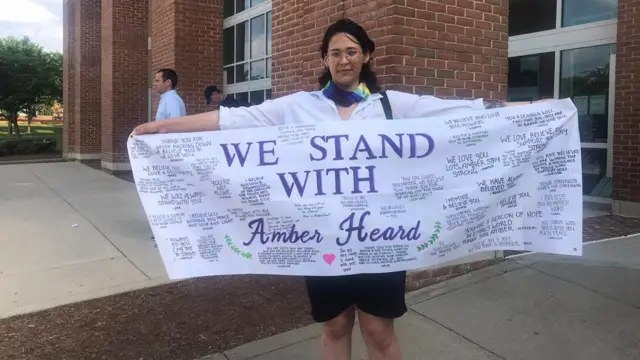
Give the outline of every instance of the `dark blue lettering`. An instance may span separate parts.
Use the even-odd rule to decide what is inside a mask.
[[[275,155],[275,150],[276,140],[270,140],[266,141],[260,141],[258,142],[259,148],[259,158],[260,158],[258,166],[274,165],[278,164],[278,160],[277,156],[274,161],[268,162],[270,163],[265,162],[265,154],[270,154]],[[267,143],[271,143],[274,147],[269,150],[266,150],[264,146]]]
[[[223,149],[229,168],[234,161],[237,154],[241,167],[244,166],[247,156],[253,142],[248,142],[246,150],[244,154],[240,152],[239,143],[232,143],[234,150],[234,154],[230,154],[228,147],[228,144],[219,144]]]
[[[325,141],[327,142],[332,139],[334,140],[335,154],[334,161],[337,160],[344,160],[343,156],[342,155],[342,144],[341,140],[348,140],[350,136],[346,135],[333,135],[331,136],[326,136]]]
[[[277,173],[286,192],[288,197],[290,198],[294,187],[296,188],[300,197],[302,197],[304,193],[307,183],[310,171],[306,170],[305,174],[304,184],[301,184],[298,176],[298,172],[289,172],[288,174],[292,177],[293,181],[292,183],[287,182],[285,178],[286,173]]]
[[[258,241],[264,244],[264,222],[263,218],[258,218],[253,220],[248,223],[248,227],[252,230],[252,234],[251,238],[247,241],[242,243],[244,246],[248,246],[252,244],[257,237]]]
[[[398,143],[393,142],[389,136],[383,134],[379,134],[382,140],[382,155],[378,158],[388,158],[386,151],[386,144],[390,145],[395,153],[401,158],[403,157],[403,134],[396,134],[398,137]]]
[[[334,172],[335,180],[335,192],[332,194],[336,195],[343,194],[341,188],[341,176],[340,174],[343,170],[348,176],[349,172],[349,168],[335,168],[333,169],[326,169],[326,173],[328,176],[330,172]]]
[[[357,232],[359,240],[361,235],[360,233],[363,229],[362,223],[358,226],[354,226],[355,213],[351,213],[347,218],[340,223],[339,228],[347,233],[345,241],[341,241],[340,237],[336,237],[336,244],[339,246],[343,246],[349,243],[351,239],[353,232]],[[368,211],[365,213],[369,213]]]
[[[417,221],[415,226],[410,228],[407,230],[401,225],[396,229],[390,226],[384,229],[376,228],[374,226],[368,234],[365,230],[365,218],[371,214],[368,210],[361,214],[357,224],[355,222],[355,213],[351,213],[347,218],[340,223],[339,229],[346,232],[346,237],[343,241],[340,237],[336,238],[336,244],[339,246],[343,246],[349,243],[349,242],[354,235],[359,241],[364,242],[368,240],[374,242],[381,240],[390,241],[398,239],[401,240],[413,241],[417,240],[422,236],[419,230],[421,222]]]
[[[369,188],[368,193],[377,193],[375,188],[374,175],[375,166],[371,165],[365,167],[369,173],[369,177],[361,177],[358,175],[361,168],[354,166],[350,167],[353,173],[354,190],[352,193],[358,194],[363,192],[360,189],[360,182],[369,182]]]
[[[358,142],[356,144],[354,151],[350,160],[358,160],[358,152],[363,152],[367,153],[367,160],[375,159],[377,158],[374,154],[364,135],[360,135]]]
[[[323,240],[321,233],[316,229],[311,237],[309,231],[304,231],[300,234],[296,229],[296,224],[291,225],[290,231],[276,231],[272,232],[271,236],[265,235],[264,226],[264,218],[258,218],[249,222],[248,226],[252,231],[252,237],[242,245],[249,246],[257,239],[261,244],[265,245],[269,243],[287,243],[294,244],[299,242],[305,244],[312,241],[319,243]]]
[[[313,154],[310,154],[310,160],[313,161],[320,161],[325,159],[327,155],[327,152],[325,148],[318,144],[316,142],[317,139],[321,139],[322,141],[326,142],[325,137],[323,136],[315,136],[311,138],[310,143],[313,148],[321,152],[321,157],[319,158],[314,157]]]
[[[434,141],[432,137],[426,134],[408,134],[410,142],[410,154],[409,158],[423,158],[427,156],[433,152],[434,148]],[[417,155],[417,141],[416,137],[419,136],[427,140],[428,144],[428,148],[426,152],[421,155]]]
[[[316,181],[317,191],[315,195],[316,196],[325,195],[324,191],[323,190],[322,173],[324,171],[321,169],[317,169],[313,171],[316,173]]]

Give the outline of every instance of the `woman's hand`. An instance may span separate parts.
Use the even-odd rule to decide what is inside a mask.
[[[134,136],[148,134],[152,134],[163,133],[161,123],[162,125],[162,121],[155,121],[153,122],[145,123],[138,126],[132,131],[131,135]],[[168,131],[164,131],[165,133]]]

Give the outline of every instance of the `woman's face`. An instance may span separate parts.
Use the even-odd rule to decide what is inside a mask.
[[[369,54],[364,54],[360,46],[351,35],[340,33],[333,36],[329,43],[327,56],[325,60],[325,64],[329,69],[334,83],[346,90],[354,90],[359,84],[359,78],[362,66],[370,60]]]

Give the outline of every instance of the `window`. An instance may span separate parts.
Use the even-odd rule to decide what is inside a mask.
[[[562,51],[561,58],[560,98],[571,98],[578,109],[581,143],[606,143],[608,139],[608,120],[610,81],[610,55],[615,52],[614,44]]]
[[[563,0],[563,5],[562,26],[565,27],[578,25],[617,18],[618,6],[618,0]]]
[[[233,97],[238,100],[255,105],[262,103],[263,101],[271,99],[271,89],[264,90],[256,90],[249,92],[241,92],[229,95]]]
[[[249,9],[255,6],[265,3],[265,0],[224,0],[224,17],[225,19]]]
[[[509,29],[508,27],[509,36],[513,36],[532,33],[556,28],[557,0],[509,0]]]
[[[272,31],[271,8],[271,2],[263,0],[225,0],[224,11],[225,15],[223,37],[223,64],[224,92],[228,95],[253,104],[258,104],[271,97],[271,35]]]
[[[549,53],[531,55],[509,58],[508,69],[508,88],[507,93],[509,101],[537,101],[535,100],[554,98],[555,55],[553,51]]]
[[[509,25],[508,30],[509,36],[514,36],[523,35],[552,30],[560,30],[563,28],[609,20],[616,19],[618,10],[618,0],[509,0]]]
[[[607,177],[607,167],[608,149],[594,148],[582,148],[582,161],[583,195],[598,197],[611,197],[612,191],[612,186],[611,177]]]
[[[610,74],[611,66],[611,54],[615,54],[615,44],[567,50],[561,52],[560,87],[560,98],[571,98],[578,110],[579,129],[582,146],[583,194],[595,197],[610,197],[612,192],[611,178],[608,174],[610,149],[609,132],[611,122],[610,107],[611,91],[615,91],[612,87]]]

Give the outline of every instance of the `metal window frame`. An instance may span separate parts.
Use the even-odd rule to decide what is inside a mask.
[[[554,98],[558,99],[560,94],[561,62],[561,51],[592,47],[617,43],[617,19],[612,19],[574,26],[562,27],[563,0],[557,0],[556,23],[555,29],[508,37],[508,58],[553,52],[555,56],[554,79]],[[612,89],[609,93],[608,138],[606,143],[581,143],[581,148],[607,149],[607,163],[606,176],[612,176],[613,160],[613,139],[615,90],[615,54],[610,55],[610,75],[609,84]],[[588,202],[611,204],[613,199],[583,195],[583,201]]]
[[[268,90],[272,89],[271,77],[258,80],[251,80],[240,83],[227,84],[225,69],[248,63],[250,68],[250,63],[256,61],[271,59],[271,49],[267,49],[268,54],[260,57],[252,58],[249,50],[248,59],[223,66],[223,90],[225,94],[232,94],[245,92],[250,93],[251,91]],[[272,10],[272,0],[268,0],[263,3],[252,7],[229,17],[223,20],[223,30],[234,26],[240,24],[245,21],[248,21],[248,34],[250,40],[251,38],[251,19],[265,14],[265,34],[269,33],[267,27],[266,14]],[[237,43],[235,38],[236,32],[234,31],[233,51],[235,56]],[[267,65],[265,60],[265,73],[266,75]],[[265,96],[266,99],[266,91]]]

